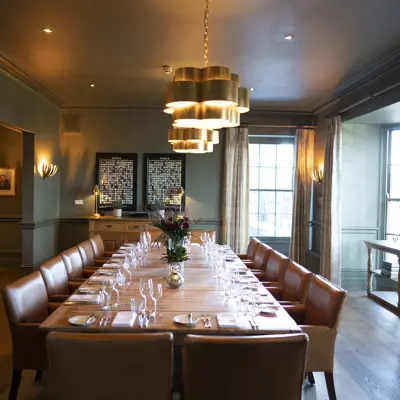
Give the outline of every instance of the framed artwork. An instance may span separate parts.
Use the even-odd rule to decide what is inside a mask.
[[[16,185],[15,178],[15,169],[5,168],[0,168],[0,196],[15,196]]]
[[[99,187],[99,209],[113,209],[113,203],[118,202],[122,203],[123,210],[132,211],[136,211],[137,197],[137,153],[96,153],[96,182]]]
[[[167,154],[153,153],[151,154],[144,154],[144,204],[153,205],[159,202],[163,202],[166,208],[180,206],[184,207],[184,198],[178,194],[179,187],[185,188],[185,170],[186,156],[183,154]]]

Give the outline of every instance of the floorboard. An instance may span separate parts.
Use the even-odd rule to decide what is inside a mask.
[[[345,307],[337,341],[334,375],[337,395],[337,399],[350,400],[400,400],[400,318],[370,299],[362,292],[350,293]],[[7,399],[11,375],[11,341],[3,304],[0,303],[0,400]],[[34,384],[34,371],[24,371],[18,398],[20,400],[40,400],[51,399],[46,374],[40,383]],[[315,373],[316,386],[305,384],[303,390],[303,400],[324,400],[328,399],[323,373]],[[0,286],[2,287],[17,278],[17,270],[0,270]]]

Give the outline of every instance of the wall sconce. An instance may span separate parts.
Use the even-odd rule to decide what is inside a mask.
[[[319,184],[321,184],[323,182],[324,178],[324,172],[323,168],[318,168],[320,169],[315,169],[313,173],[312,174],[312,179]]]
[[[43,163],[38,167],[38,171],[40,175],[43,179],[54,176],[58,170],[58,166],[54,164],[49,164]]]
[[[95,196],[95,211],[94,218],[95,216],[97,218],[101,216],[98,213],[98,197],[100,193],[99,187],[100,186],[96,185],[93,188],[93,193]]]
[[[184,190],[182,186],[180,186],[177,191],[177,196],[178,194],[181,198],[184,194]]]

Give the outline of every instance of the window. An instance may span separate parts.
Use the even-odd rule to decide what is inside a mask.
[[[279,139],[270,137],[250,137],[249,152],[250,197],[249,202],[250,236],[265,237],[290,237],[291,233],[293,194],[294,146],[294,138],[291,137]]]
[[[387,168],[387,178],[386,189],[387,194],[386,233],[386,238],[389,240],[393,240],[394,236],[400,234],[400,129],[398,129],[389,131],[388,138],[388,150],[387,155],[388,159]],[[396,261],[396,255],[392,258]]]

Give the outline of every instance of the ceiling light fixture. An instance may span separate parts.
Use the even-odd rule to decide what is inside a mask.
[[[294,38],[294,36],[292,35],[285,35],[284,38],[286,40],[293,40]]]
[[[251,87],[252,88],[249,88],[250,91],[254,91],[255,89]]]
[[[53,29],[52,29],[48,27],[44,27],[43,29],[42,27],[42,31],[48,34],[53,33]]]
[[[91,85],[90,83],[90,87],[94,88],[95,86],[96,85],[92,83]]]
[[[213,145],[219,143],[219,136],[218,129],[229,127],[235,127],[240,125],[240,114],[250,111],[250,89],[240,87],[240,76],[230,72],[229,68],[222,66],[208,66],[209,59],[208,54],[208,32],[209,0],[205,0],[204,27],[204,68],[184,67],[177,69],[172,83],[167,84],[165,113],[172,114],[173,126],[168,133],[168,141],[172,144],[174,152],[195,153],[213,152]]]

